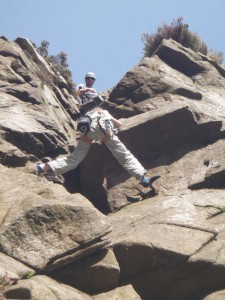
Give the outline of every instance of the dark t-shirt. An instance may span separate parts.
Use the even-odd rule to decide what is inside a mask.
[[[97,94],[96,90],[93,88],[89,88],[93,91],[88,91],[83,94],[79,96],[80,100],[80,103],[79,104],[81,105],[86,103],[92,100]],[[83,89],[88,88],[83,84],[79,84],[77,87],[77,89],[78,91]]]

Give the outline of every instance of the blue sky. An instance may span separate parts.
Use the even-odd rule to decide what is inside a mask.
[[[208,46],[214,50],[222,52],[225,57],[225,20],[224,16],[225,6],[225,0],[154,0],[40,0],[0,0],[0,35],[4,36],[10,40],[14,40],[18,37],[26,37],[39,46],[42,40],[46,40],[50,43],[49,54],[55,55],[62,51],[68,54],[69,69],[73,72],[73,79],[76,84],[83,82],[85,73],[89,71],[95,72],[97,77],[95,88],[100,92],[115,86],[127,71],[139,63],[143,55],[143,46],[142,37],[143,33],[154,34],[159,26],[170,23],[179,17],[183,17],[185,23],[189,24],[189,29],[197,33]]]

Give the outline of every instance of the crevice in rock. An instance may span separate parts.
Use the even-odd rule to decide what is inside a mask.
[[[23,91],[15,90],[7,88],[7,93],[15,97],[24,102],[30,103],[34,105],[37,104],[37,106],[41,102],[34,97],[32,97],[30,93],[26,91]]]
[[[5,50],[0,50],[0,55],[1,55],[5,57],[11,57],[15,58],[19,60],[23,66],[27,68],[27,66],[23,59],[22,58],[18,53],[18,55],[12,52],[9,52]]]
[[[171,225],[179,227],[182,227],[190,229],[197,230],[205,232],[207,232],[213,235],[211,239],[208,241],[211,242],[211,240],[215,239],[218,234],[218,230],[211,228],[207,228],[206,225],[204,229],[203,227],[189,224],[182,224],[174,222],[153,222],[155,223],[151,223],[154,224]],[[206,245],[208,243],[207,241]]]
[[[225,207],[222,207],[214,205],[204,205],[194,204],[195,207],[208,208],[213,208],[217,210],[216,212],[212,213],[211,214],[208,218],[207,216],[207,220],[214,218],[224,213],[225,213],[224,208]]]
[[[63,146],[63,140],[59,141],[54,135],[51,135],[46,132],[46,134],[35,132],[18,132],[5,128],[5,140],[15,146],[29,154],[32,154],[40,158],[47,155],[51,155],[54,151],[54,155],[65,154],[67,154]],[[62,140],[64,136],[64,140],[65,139],[64,135],[63,137],[62,135]]]
[[[79,260],[88,255],[90,255],[99,249],[101,249],[105,247],[109,244],[109,242],[105,236],[112,230],[108,230],[105,234],[98,237],[93,241],[93,240],[83,243],[77,248],[64,253],[51,259],[46,266],[46,272],[49,273],[57,269],[73,262]]]

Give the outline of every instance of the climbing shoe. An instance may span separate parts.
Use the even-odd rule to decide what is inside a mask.
[[[156,188],[152,185],[156,180],[160,178],[160,176],[158,175],[154,175],[156,176],[152,176],[149,180],[149,186],[151,189],[155,189]]]
[[[148,177],[144,176],[143,176],[141,180],[141,183],[143,187],[149,187],[149,185],[150,179]]]
[[[42,175],[43,174],[43,170],[39,164],[36,164],[35,166],[35,170],[36,174],[38,177]]]
[[[149,187],[153,190],[156,192],[154,193],[158,193],[158,188],[155,188],[157,187],[152,184],[156,181],[156,180],[160,178],[160,176],[158,175],[154,175],[156,176],[153,176],[149,178],[145,176],[142,177],[141,182],[142,186],[146,188]]]

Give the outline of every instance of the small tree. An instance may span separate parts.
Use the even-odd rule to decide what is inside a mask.
[[[218,52],[211,49],[208,53],[209,54],[207,54],[209,58],[213,59],[215,61],[220,64],[222,64],[224,60],[224,57],[222,52]]]
[[[142,40],[144,43],[144,57],[151,57],[162,41],[164,39],[168,39],[170,38],[176,41],[185,47],[190,48],[195,52],[199,52],[205,55],[211,53],[211,57],[213,56],[217,63],[223,63],[223,53],[214,51],[209,51],[207,44],[203,41],[201,39],[198,34],[194,33],[189,30],[189,25],[184,23],[182,17],[175,19],[169,26],[165,24],[157,28],[156,34],[142,34]]]
[[[74,86],[75,86],[72,79],[72,73],[69,69],[68,61],[68,57],[66,53],[62,51],[59,54],[55,55],[49,55],[48,51],[49,43],[48,41],[44,40],[42,40],[40,46],[38,47],[34,44],[35,47],[38,52],[47,62],[51,64],[54,71],[58,72],[64,77],[67,82],[68,86],[68,91],[72,94],[76,93],[75,92]]]
[[[73,94],[74,92],[74,84],[72,78],[72,73],[69,69],[68,61],[68,57],[66,53],[62,51],[60,53],[54,56],[54,55],[49,56],[47,59],[47,61],[51,63],[54,70],[59,72],[65,79],[67,81],[68,87],[69,92]]]
[[[45,40],[43,40],[42,39],[41,44],[40,46],[36,48],[38,53],[43,57],[46,58],[48,57],[48,52],[49,42]]]

